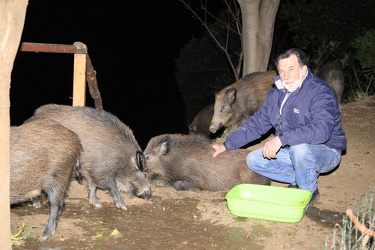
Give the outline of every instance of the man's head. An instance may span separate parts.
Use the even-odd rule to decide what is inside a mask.
[[[277,67],[281,80],[283,86],[290,92],[294,91],[301,86],[302,82],[305,77],[307,73],[307,67],[305,61],[305,55],[301,50],[292,48],[280,54],[277,59]]]

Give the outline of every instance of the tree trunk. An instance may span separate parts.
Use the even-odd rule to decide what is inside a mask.
[[[243,69],[243,76],[256,71],[267,71],[269,59],[271,51],[275,20],[279,5],[280,0],[238,0],[241,9],[243,33],[242,33],[244,58]]]
[[[24,24],[28,2],[27,0],[4,0],[0,2],[0,219],[1,223],[0,230],[0,249],[12,249],[10,218],[10,90],[11,74],[13,67],[14,60],[16,56],[20,42]]]

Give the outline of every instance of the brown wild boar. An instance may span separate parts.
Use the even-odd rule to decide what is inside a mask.
[[[147,164],[147,169],[151,180],[166,183],[164,184],[171,185],[177,190],[182,190],[195,189],[213,191],[226,191],[239,184],[244,183],[248,183],[269,185],[271,180],[253,172],[247,167],[245,159],[249,151],[241,149],[225,152],[216,157],[211,156],[214,151],[211,146],[211,143],[209,139],[201,135],[163,134],[150,139],[144,151]]]
[[[328,83],[335,92],[338,100],[340,104],[342,101],[342,97],[344,89],[344,78],[343,73],[339,65],[335,62],[329,62],[324,65],[320,69],[317,74],[318,78],[319,77]]]
[[[211,104],[206,106],[195,116],[194,120],[190,123],[189,128],[189,134],[201,134],[209,138],[211,133],[209,129],[213,114],[214,110],[214,104]]]
[[[78,137],[75,133],[55,122],[51,121],[33,121],[17,127],[11,127],[10,142],[10,203],[11,205],[31,200],[44,192],[50,204],[49,218],[43,234],[38,241],[44,241],[55,233],[59,217],[63,209],[65,200],[70,183],[75,174],[76,168],[79,170],[79,159],[82,149],[80,141]]]
[[[275,71],[269,71],[267,72],[254,72],[243,77],[236,82],[222,89],[222,90],[215,94],[215,98],[214,111],[209,130],[213,133],[215,133],[224,126],[225,130],[221,136],[224,137],[241,125],[245,120],[256,112],[261,106],[265,100],[268,92],[273,88],[273,77],[277,75]]]
[[[90,107],[84,107],[50,104],[39,107],[31,118],[25,122],[36,120],[53,120],[61,124],[74,132],[78,135],[83,147],[83,150],[80,161],[82,169],[82,175],[87,181],[89,188],[89,202],[98,208],[102,207],[96,195],[97,188],[104,189],[110,192],[114,200],[116,206],[121,209],[128,210],[120,193],[122,191],[135,196],[146,199],[150,199],[152,194],[150,184],[146,175],[143,171],[145,162],[143,153],[130,128],[114,115],[108,112]]]

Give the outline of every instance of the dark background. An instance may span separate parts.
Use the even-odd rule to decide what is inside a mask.
[[[199,37],[203,31],[202,26],[192,17],[190,12],[178,0],[158,1],[128,1],[120,3],[116,1],[63,1],[59,2],[30,0],[28,7],[21,42],[30,42],[74,45],[77,40],[87,45],[89,55],[97,75],[98,84],[105,110],[117,116],[132,129],[140,145],[143,149],[151,137],[164,133],[187,133],[187,122],[184,117],[185,109],[176,81],[174,60],[178,57],[180,49],[194,36]],[[31,116],[35,109],[44,104],[52,103],[72,105],[73,73],[73,54],[18,52],[15,61],[12,73],[10,96],[11,104],[11,125],[18,125]],[[95,106],[87,89],[86,106]]]

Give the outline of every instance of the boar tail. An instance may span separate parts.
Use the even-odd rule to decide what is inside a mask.
[[[83,175],[82,174],[82,168],[79,158],[76,159],[75,170],[75,177],[77,181],[81,184],[82,184]]]

